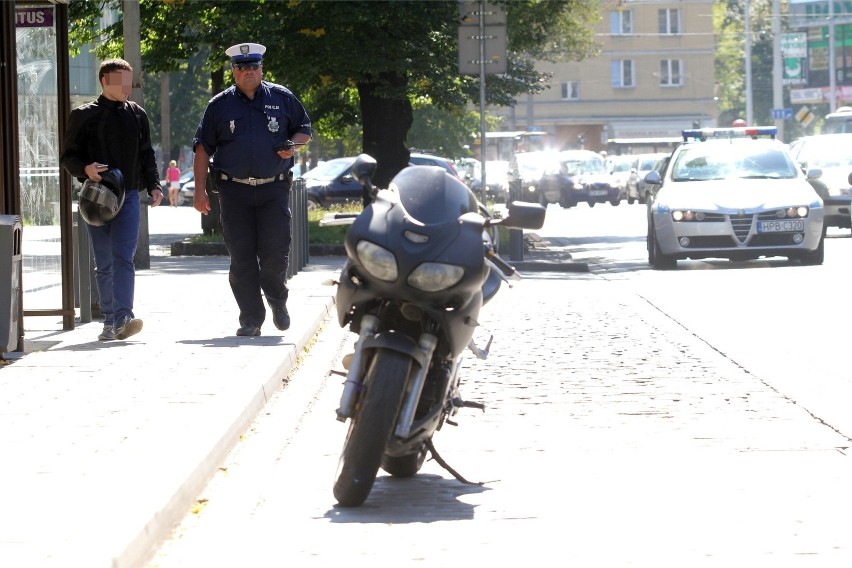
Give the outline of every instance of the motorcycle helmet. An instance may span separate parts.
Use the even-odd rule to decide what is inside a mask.
[[[124,203],[125,195],[124,181],[122,173],[117,167],[101,173],[101,181],[96,181],[89,179],[85,180],[79,198],[79,211],[84,220],[89,224],[95,226],[101,226],[111,221],[118,213]]]

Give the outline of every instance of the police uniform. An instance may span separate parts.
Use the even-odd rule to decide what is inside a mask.
[[[200,144],[211,158],[211,176],[218,187],[224,239],[231,258],[229,281],[240,311],[238,335],[258,335],[266,314],[261,291],[272,309],[275,325],[280,329],[288,328],[286,275],[291,237],[291,215],[289,205],[289,171],[294,163],[294,158],[282,159],[274,148],[290,139],[297,133],[311,134],[310,120],[302,104],[291,91],[280,85],[262,81],[251,100],[234,85],[211,99],[198,126],[192,148]],[[242,63],[261,63],[265,47],[252,43],[233,46],[226,51],[234,65]]]

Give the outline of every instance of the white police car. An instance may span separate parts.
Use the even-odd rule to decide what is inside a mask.
[[[683,130],[684,142],[676,148],[663,172],[651,171],[644,180],[656,188],[648,204],[648,224],[647,243],[649,263],[656,269],[676,268],[677,259],[727,258],[732,259],[753,259],[761,257],[783,256],[809,264],[822,264],[824,259],[824,203],[789,154],[785,145],[775,139],[776,127],[744,127],[739,128]],[[820,170],[809,171],[809,177],[819,177]]]

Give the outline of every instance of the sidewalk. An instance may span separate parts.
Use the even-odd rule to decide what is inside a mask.
[[[273,327],[270,313],[259,338],[236,338],[237,308],[228,284],[228,257],[166,257],[170,243],[201,232],[198,215],[185,207],[149,210],[151,269],[137,271],[135,314],[145,322],[142,332],[126,341],[99,342],[102,321],[84,324],[71,331],[61,331],[61,324],[44,317],[25,320],[25,353],[6,354],[13,363],[0,369],[0,566],[31,567],[137,568],[181,520],[226,456],[263,407],[269,396],[279,388],[322,325],[337,326],[332,280],[338,277],[344,257],[312,257],[307,267],[289,281],[292,328],[282,333]],[[513,264],[521,270],[588,270],[585,266],[570,266],[570,254],[545,242]]]
[[[167,209],[152,212],[151,269],[137,271],[135,314],[145,322],[142,332],[126,341],[98,342],[102,321],[82,325],[71,331],[61,331],[61,324],[38,317],[25,321],[25,353],[6,354],[12,363],[0,369],[0,565],[20,567],[137,567],[184,515],[217,468],[273,392],[278,390],[323,322],[336,326],[333,284],[343,263],[343,257],[316,258],[289,282],[292,328],[285,332],[276,330],[269,313],[260,337],[236,338],[237,308],[228,284],[228,257],[165,257],[158,243],[183,233],[198,234],[196,228],[163,227],[160,238],[152,232],[161,220],[187,218],[187,212]]]

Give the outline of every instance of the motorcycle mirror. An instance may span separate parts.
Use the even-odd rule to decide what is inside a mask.
[[[372,186],[372,180],[377,168],[377,163],[375,159],[369,155],[361,153],[352,164],[351,172],[356,181],[364,185]]]
[[[514,201],[509,206],[507,215],[499,223],[509,228],[532,229],[540,229],[544,224],[546,212],[546,208],[540,204],[520,201]]]

